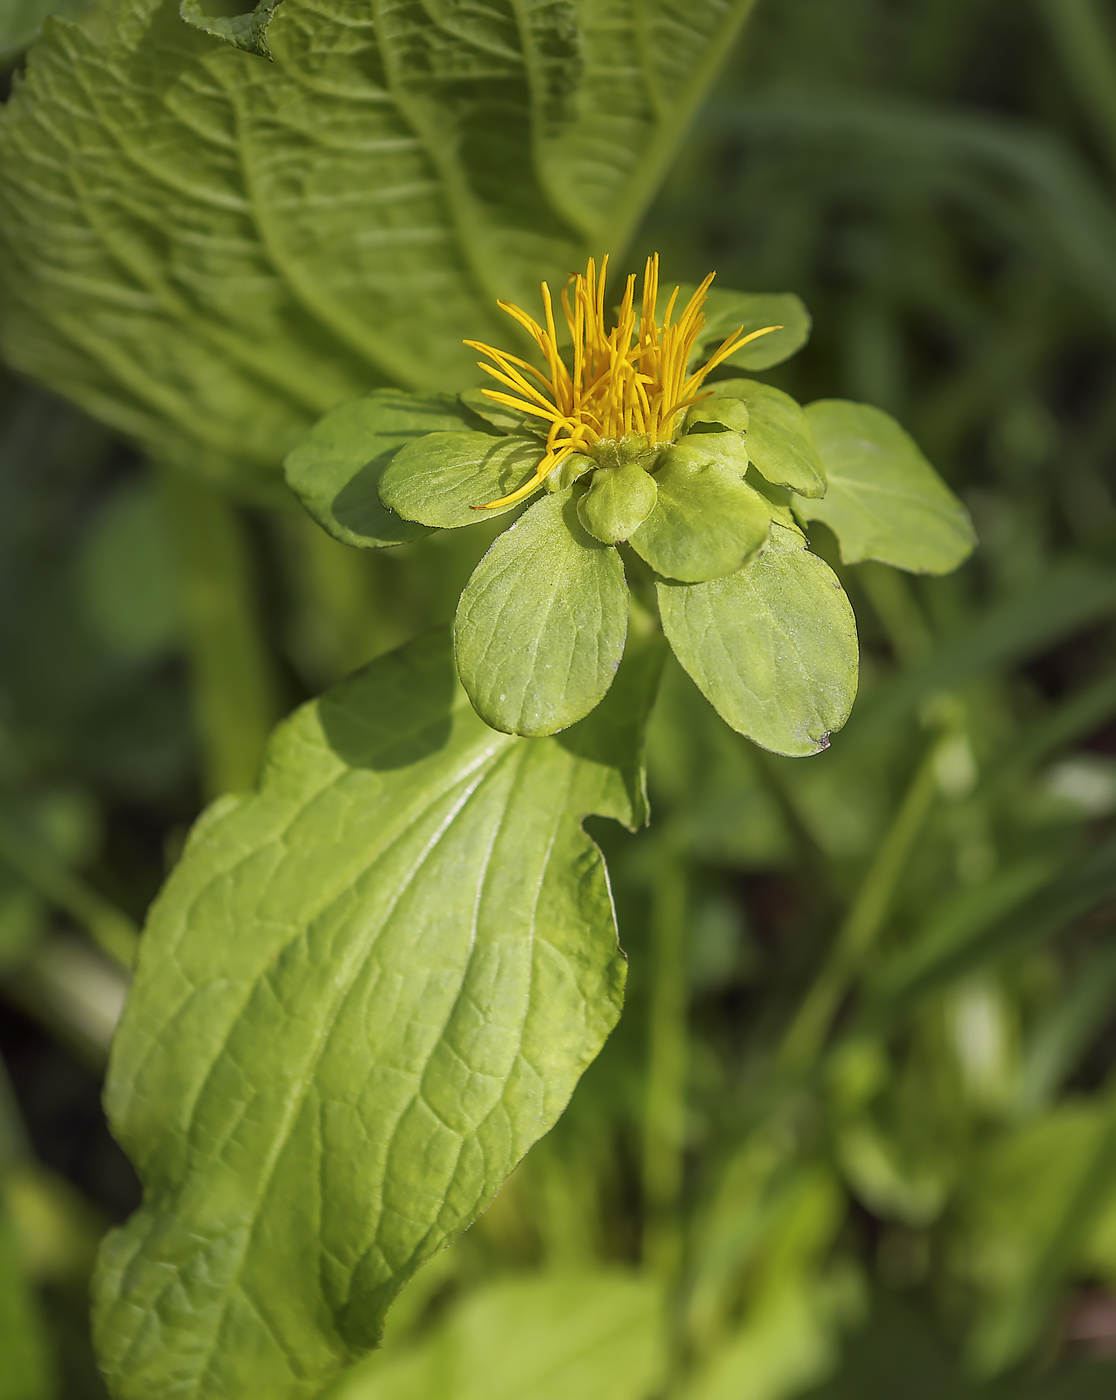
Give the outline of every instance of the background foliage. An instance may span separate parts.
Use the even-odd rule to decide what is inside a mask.
[[[591,821],[609,863],[630,974],[625,1016],[563,1116],[472,1229],[419,1273],[389,1315],[387,1347],[339,1381],[334,1396],[658,1394],[669,1384],[688,1400],[906,1395],[1107,1396],[1116,1319],[1116,1132],[1112,1067],[1116,663],[1113,480],[1116,287],[1116,25],[1093,1],[764,0],[637,238],[632,257],[656,247],[673,275],[804,297],[817,327],[806,352],[768,377],[803,400],[845,394],[895,412],[973,511],[983,547],[958,576],[910,583],[881,565],[841,567],[821,525],[811,541],[839,572],[857,610],[865,673],[854,717],[825,754],[797,762],[763,755],[723,727],[678,670],[668,666],[649,744],[654,826],[637,836]],[[272,719],[369,658],[448,618],[483,543],[450,534],[373,557],[341,549],[295,512],[228,501],[145,464],[108,430],[12,376],[5,381],[1,443],[0,927],[7,1085],[0,1099],[5,1222],[0,1232],[0,1324],[12,1397],[100,1395],[85,1334],[84,1301],[96,1236],[135,1205],[135,1183],[100,1122],[96,1092],[138,922],[206,794],[250,781]],[[245,303],[216,312],[204,281],[192,306],[165,300],[166,341],[130,345],[155,382],[203,371],[217,328],[228,345]],[[27,336],[12,306],[3,333],[16,364],[60,384],[73,374],[73,350]],[[151,420],[141,393],[111,420],[172,456],[163,407]],[[363,351],[336,372],[361,389],[372,357]],[[218,443],[202,464],[223,476],[231,455]],[[222,417],[176,428],[192,445]]]

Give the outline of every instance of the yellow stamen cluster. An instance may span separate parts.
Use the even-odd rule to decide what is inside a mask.
[[[546,328],[516,305],[501,300],[498,304],[526,330],[538,346],[547,365],[547,375],[517,356],[476,341],[464,342],[490,358],[491,364],[479,362],[481,368],[512,392],[484,389],[489,399],[550,422],[545,453],[533,477],[512,494],[475,509],[492,509],[513,503],[532,492],[564,458],[574,452],[589,454],[601,442],[640,438],[651,448],[672,441],[682,412],[707,394],[698,391],[707,375],[744,344],[780,327],[766,327],[746,335],[740,326],[699,370],[687,375],[687,368],[705,321],[702,308],[715,274],[709,274],[673,321],[680,288],[674,287],[661,326],[657,320],[659,263],[657,253],[646,261],[640,315],[635,312],[635,274],[629,277],[614,328],[605,328],[605,297],[608,257],[603,258],[599,274],[591,257],[585,275],[577,274],[561,293],[561,304],[572,342],[572,369],[560,356],[551,294],[547,283],[542,283]]]

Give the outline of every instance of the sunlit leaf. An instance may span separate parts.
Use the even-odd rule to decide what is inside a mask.
[[[382,503],[405,519],[440,528],[458,528],[516,509],[517,502],[481,511],[489,502],[505,498],[530,479],[543,455],[543,447],[537,440],[520,436],[501,436],[475,431],[436,432],[413,440],[396,453],[381,477],[379,490]]]
[[[701,406],[708,413],[716,413],[718,398],[723,395],[732,400],[743,400],[748,407],[748,419],[746,441],[748,456],[758,471],[770,482],[810,497],[822,496],[826,489],[826,477],[810,426],[801,407],[787,393],[755,380],[732,379],[719,381],[713,386],[716,397],[706,400]]]
[[[287,482],[314,519],[341,542],[360,547],[378,547],[411,541],[428,535],[430,529],[385,509],[379,498],[379,485],[384,472],[400,449],[414,440],[432,433],[475,431],[479,424],[454,398],[445,395],[401,393],[393,390],[378,390],[365,397],[347,401],[329,412],[287,457],[284,466]]]
[[[772,326],[780,327],[744,346],[722,363],[749,370],[765,370],[790,358],[808,341],[812,320],[800,298],[792,294],[749,294],[715,286],[709,291],[705,307],[706,321],[700,335],[699,346],[706,355],[741,327],[746,334]],[[687,296],[694,288],[683,287],[682,295]]]
[[[414,1270],[483,1210],[512,1166],[554,1121],[617,1017],[624,976],[603,863],[578,822],[589,811],[637,821],[637,768],[649,693],[554,740],[518,740],[486,728],[456,688],[448,638],[439,632],[383,659],[280,726],[258,791],[221,800],[204,815],[150,916],[135,984],[114,1049],[108,1092],[109,1119],[145,1182],[145,1205],[102,1251],[96,1320],[101,1361],[119,1400],[177,1397],[310,1397],[376,1342],[388,1303]]]
[[[849,602],[836,577],[824,562],[807,551],[797,533],[773,524],[769,546],[747,567],[726,577],[688,586],[664,582],[657,585],[664,632],[678,659],[727,723],[763,747],[788,756],[806,756],[827,747],[829,734],[846,721],[856,693],[858,652],[855,622]]]
[[[915,572],[938,574],[952,571],[971,553],[975,539],[968,512],[927,462],[912,439],[891,417],[872,406],[840,400],[821,400],[805,408],[830,485],[821,500],[801,500],[798,508],[805,519],[824,521],[838,538],[843,560],[850,564],[872,559]]]
[[[631,547],[662,576],[685,581],[700,581],[723,576],[740,569],[766,542],[771,517],[764,501],[722,457],[717,444],[721,438],[733,438],[735,434],[700,434],[687,437],[666,452],[656,472],[657,500],[655,507],[630,538]]]
[[[553,734],[580,719],[601,701],[612,682],[625,647],[629,596],[618,551],[589,536],[580,523],[571,492],[546,495],[495,541],[473,574],[460,599],[455,625],[455,648],[460,678],[480,716],[503,732],[531,735]]]
[[[177,0],[121,0],[97,29],[53,23],[32,56],[27,79],[0,118],[0,260],[5,292],[3,344],[11,361],[189,469],[239,477],[269,491],[282,458],[324,411],[378,386],[449,391],[480,379],[467,337],[528,351],[495,299],[536,304],[540,277],[557,284],[594,249],[622,252],[669,162],[685,126],[750,6],[750,0],[694,0],[682,16],[670,0],[581,0],[525,7],[503,0],[480,6],[370,6],[366,0],[283,0],[267,27],[271,64],[183,22]]]

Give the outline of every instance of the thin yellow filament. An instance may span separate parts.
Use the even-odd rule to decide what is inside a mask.
[[[573,342],[572,369],[560,357],[551,293],[547,282],[542,284],[545,327],[518,306],[502,301],[497,304],[525,329],[537,345],[547,366],[546,375],[517,356],[480,342],[464,342],[490,359],[478,365],[504,388],[483,390],[491,400],[549,422],[545,454],[531,479],[509,495],[473,509],[486,510],[510,505],[531,493],[570,453],[591,451],[598,443],[640,436],[651,447],[672,441],[681,413],[712,391],[699,392],[707,375],[742,346],[782,326],[769,326],[745,335],[740,326],[701,368],[687,376],[686,369],[706,319],[701,309],[715,274],[708,275],[673,321],[680,288],[674,287],[661,324],[656,319],[659,285],[658,254],[647,259],[638,316],[635,304],[636,277],[629,275],[614,328],[605,328],[605,297],[608,257],[604,257],[598,274],[595,259],[589,258],[586,273],[574,276],[561,293],[562,310]]]

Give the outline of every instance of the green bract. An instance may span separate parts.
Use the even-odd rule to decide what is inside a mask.
[[[431,528],[452,529],[504,512],[515,518],[481,561],[460,598],[455,629],[457,672],[477,713],[496,730],[528,736],[551,735],[587,715],[607,693],[624,651],[630,584],[645,602],[650,569],[664,632],[681,663],[727,723],[765,748],[790,756],[816,753],[848,716],[857,687],[858,654],[853,613],[837,576],[810,551],[800,523],[823,520],[836,534],[845,563],[872,558],[919,572],[947,572],[968,555],[974,539],[967,513],[897,423],[875,408],[830,399],[803,408],[784,391],[754,379],[726,378],[708,383],[668,442],[634,435],[580,446],[545,475],[547,421],[471,389],[453,398],[380,389],[327,415],[287,460],[288,481],[323,527],[347,543],[375,547],[401,542]],[[747,345],[727,361],[763,367],[794,352],[808,334],[809,318],[796,298],[711,294],[708,321],[696,338],[695,360],[740,324],[758,329],[778,315],[782,328]],[[524,508],[525,486],[542,493]]]

